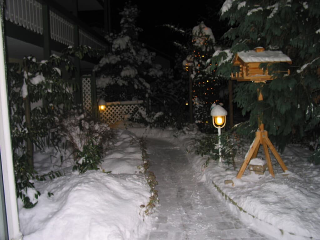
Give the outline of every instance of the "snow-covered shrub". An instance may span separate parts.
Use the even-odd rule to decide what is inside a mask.
[[[87,171],[88,170],[97,170],[98,168],[98,164],[100,164],[102,160],[101,157],[101,146],[100,146],[95,143],[95,139],[91,138],[88,143],[84,145],[82,151],[78,150],[76,152],[77,157],[81,159],[76,162],[76,163],[73,168],[73,170],[77,170],[81,173],[83,173]]]
[[[219,155],[219,146],[218,142],[219,138],[218,135],[207,134],[206,136],[199,139],[198,137],[195,141],[196,141],[195,153],[202,156],[207,156],[208,158],[205,164],[205,167],[207,167],[211,159],[212,160],[218,161],[220,156]],[[223,163],[230,165],[232,164],[234,167],[234,160],[238,150],[237,140],[235,137],[235,135],[230,132],[226,132],[222,134],[221,133],[220,139],[221,137],[221,158],[223,159]]]
[[[315,165],[319,165],[320,163],[320,148],[316,150],[315,150],[311,157],[309,158],[310,162],[314,163]]]
[[[82,173],[89,169],[97,169],[97,165],[101,162],[100,161],[102,154],[106,152],[111,145],[114,137],[114,133],[107,124],[96,121],[86,114],[84,113],[79,113],[73,109],[66,115],[61,116],[56,118],[60,136],[71,146],[76,162],[75,169],[77,169]]]
[[[34,188],[33,180],[38,178],[42,180],[47,176],[41,176],[34,170],[33,161],[33,152],[35,148],[42,150],[48,145],[48,139],[51,145],[55,145],[54,138],[49,138],[50,130],[55,128],[54,116],[61,111],[68,108],[72,103],[72,94],[69,90],[69,83],[61,78],[61,72],[59,68],[62,64],[68,67],[69,61],[52,55],[48,61],[37,62],[35,58],[31,56],[24,58],[23,66],[23,70],[19,70],[19,66],[8,64],[8,70],[10,122],[13,153],[14,168],[17,196],[22,200],[24,207],[31,208],[38,202],[36,200],[39,194]]]
[[[33,153],[34,149],[42,151],[49,146],[59,149],[60,139],[56,138],[59,134],[52,133],[57,129],[56,126],[55,116],[68,111],[73,104],[73,99],[72,88],[77,88],[77,83],[73,83],[63,78],[61,72],[69,72],[71,77],[74,69],[73,63],[69,60],[69,56],[82,58],[86,55],[93,57],[100,53],[82,45],[77,48],[69,47],[63,51],[61,56],[51,55],[49,59],[38,62],[34,56],[24,57],[22,67],[15,64],[7,64],[8,70],[8,88],[10,119],[10,124],[16,185],[17,196],[22,200],[24,207],[32,207],[36,204],[39,193],[34,187],[33,179],[44,180],[60,176],[59,172],[50,172],[40,176],[34,169]]]
[[[35,190],[33,179],[34,181],[34,170],[28,164],[27,156],[24,154],[19,156],[18,154],[14,153],[13,152],[14,166],[14,170],[16,182],[16,186],[17,196],[20,200],[21,198],[22,203],[25,208],[30,208],[34,207],[37,203],[37,199],[40,194],[41,193]]]
[[[308,138],[306,139],[307,143],[308,146],[310,150],[314,151],[312,155],[309,159],[309,161],[317,165],[320,164],[320,107],[318,102],[320,102],[320,98],[318,95],[318,99],[317,101],[318,105],[317,106],[313,104],[310,105],[306,114],[307,116],[308,124],[306,130]]]

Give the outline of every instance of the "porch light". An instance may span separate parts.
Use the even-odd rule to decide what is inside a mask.
[[[104,99],[100,99],[98,103],[99,109],[100,111],[104,111],[106,108],[106,103]]]

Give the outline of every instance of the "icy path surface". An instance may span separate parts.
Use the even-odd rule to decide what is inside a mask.
[[[197,181],[193,176],[194,175],[192,167],[187,162],[186,153],[178,147],[167,141],[155,139],[147,139],[147,149],[151,165],[150,170],[155,173],[158,182],[157,191],[158,189],[160,203],[157,209],[158,213],[158,217],[152,231],[140,240],[159,240],[163,239],[174,240],[201,240],[212,239],[216,240],[225,239],[268,240],[272,238],[260,234],[244,225],[240,220],[233,216],[225,204],[218,199],[211,190],[202,183]]]

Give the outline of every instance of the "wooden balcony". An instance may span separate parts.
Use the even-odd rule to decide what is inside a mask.
[[[59,51],[69,46],[73,46],[84,45],[89,46],[94,49],[105,49],[107,44],[103,36],[100,35],[89,27],[68,10],[62,7],[54,1],[44,0],[10,0],[6,2],[5,9],[5,35],[8,37],[32,44],[42,48],[47,48],[49,45],[52,51]],[[47,37],[49,43],[45,43]],[[32,52],[28,52],[27,54],[32,54]]]

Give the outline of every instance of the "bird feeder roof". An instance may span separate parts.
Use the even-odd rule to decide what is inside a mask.
[[[256,63],[275,62],[287,62],[291,64],[292,60],[286,55],[281,51],[265,51],[263,47],[259,47],[254,50],[238,52],[235,57],[233,62],[235,66],[241,63]]]

